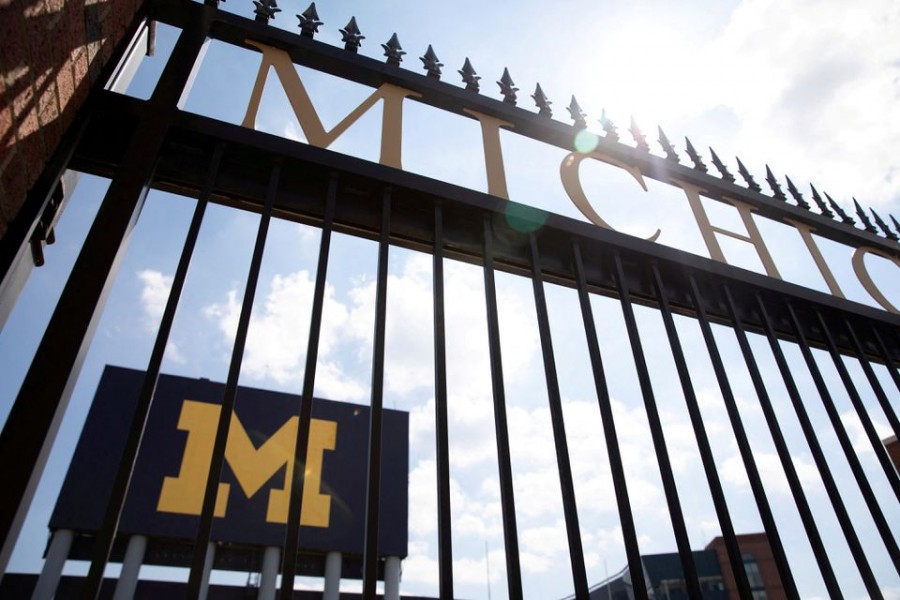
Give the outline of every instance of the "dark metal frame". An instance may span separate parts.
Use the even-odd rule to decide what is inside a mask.
[[[538,228],[525,235],[505,223],[507,200],[178,110],[178,103],[208,37],[243,47],[248,37],[286,50],[296,63],[373,87],[387,82],[418,92],[420,102],[464,116],[467,108],[514,123],[516,133],[568,149],[574,127],[438,80],[432,70],[426,76],[297,35],[183,0],[152,0],[141,15],[184,29],[152,97],[146,102],[95,89],[78,128],[58,152],[45,179],[52,182],[66,166],[113,179],[0,437],[0,477],[7,490],[0,500],[0,542],[8,548],[17,535],[128,238],[149,186],[199,199],[148,368],[140,404],[84,592],[85,598],[98,595],[162,357],[207,202],[213,201],[262,214],[247,283],[189,583],[192,598],[198,592],[209,539],[215,495],[268,222],[275,215],[322,228],[295,462],[304,465],[331,233],[343,232],[379,241],[363,596],[374,599],[379,557],[377,553],[382,391],[388,256],[391,245],[433,254],[436,428],[440,587],[442,597],[453,597],[444,313],[443,259],[452,258],[483,267],[509,595],[523,597],[507,425],[494,273],[497,269],[532,279],[576,597],[587,597],[588,586],[543,284],[555,283],[577,290],[596,386],[629,568],[635,581],[643,581],[643,569],[590,300],[591,293],[617,298],[621,302],[686,582],[692,595],[700,592],[674,478],[632,307],[634,303],[657,308],[662,316],[741,599],[751,597],[739,549],[673,317],[677,313],[698,320],[786,594],[797,598],[797,591],[711,327],[715,322],[734,329],[824,581],[836,598],[841,592],[796,474],[746,333],[765,334],[855,562],[871,596],[880,597],[877,583],[807,415],[780,344],[798,344],[882,541],[899,566],[900,550],[837,413],[810,348],[825,349],[831,356],[895,494],[900,500],[900,484],[843,360],[857,358],[895,434],[900,427],[893,405],[869,363],[884,363],[900,390],[900,316],[563,217],[529,209]],[[693,168],[662,158],[620,143],[607,123],[600,144],[605,153],[663,182],[682,181],[698,186],[712,199],[732,198],[751,204],[760,215],[777,220],[789,218],[815,227],[818,235],[856,247],[866,245],[897,257],[898,243],[782,201],[778,188],[774,198],[707,174],[697,158]],[[38,186],[23,219],[1,242],[0,267],[6,283],[53,189],[46,181]],[[298,557],[303,475],[293,482],[280,598],[290,598]]]

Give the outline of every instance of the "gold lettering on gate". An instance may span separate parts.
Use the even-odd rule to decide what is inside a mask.
[[[702,203],[699,192],[700,188],[684,182],[675,181],[684,190],[697,223],[712,259],[728,264],[717,238],[715,234],[722,234],[749,243],[753,245],[768,275],[778,279],[782,279],[779,272],[752,216],[753,207],[748,204],[726,197],[721,198],[722,202],[730,204],[737,210],[747,231],[746,235],[712,225]]]
[[[587,219],[594,224],[611,230],[616,230],[597,214],[587,197],[581,184],[579,173],[579,166],[584,159],[591,158],[608,163],[623,169],[630,174],[640,185],[646,193],[648,188],[638,167],[628,165],[598,151],[588,153],[572,152],[565,157],[560,166],[560,174],[564,189],[571,200]],[[657,229],[655,233],[646,239],[650,241],[655,241],[661,233],[661,229]]]
[[[872,279],[865,265],[864,258],[867,253],[871,253],[882,257],[892,262],[900,268],[900,258],[876,248],[865,246],[861,246],[855,250],[852,259],[853,268],[856,275],[860,282],[869,294],[883,307],[887,310],[900,315],[900,312],[884,295]]]
[[[405,97],[421,97],[417,93],[385,82],[330,131],[326,131],[298,74],[290,57],[285,51],[251,40],[245,42],[261,50],[262,59],[242,126],[254,129],[263,91],[270,68],[274,69],[288,98],[304,134],[311,145],[326,148],[379,101],[383,99],[381,152],[379,163],[401,169],[402,117],[402,102]]]
[[[272,523],[287,523],[290,488],[293,475],[298,420],[296,416],[290,418],[270,437],[257,447],[236,415],[232,414],[225,451],[225,459],[245,496],[249,498],[255,495],[282,467],[286,467],[284,486],[269,491],[266,521]],[[219,405],[189,400],[184,400],[177,428],[188,433],[181,466],[177,477],[164,477],[157,508],[161,512],[196,515],[201,513],[205,484],[210,467],[218,419],[221,409]],[[301,522],[304,526],[329,527],[331,496],[321,492],[322,470],[324,451],[336,449],[337,422],[317,419],[311,419]],[[225,518],[231,486],[221,482],[218,488],[214,515]]]
[[[488,194],[509,200],[506,178],[499,133],[500,127],[512,128],[513,124],[470,109],[463,109],[465,113],[470,114],[478,120],[481,126],[488,186]]]

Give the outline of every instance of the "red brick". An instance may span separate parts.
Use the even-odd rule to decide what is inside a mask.
[[[44,158],[49,158],[49,156],[55,149],[61,136],[60,111],[57,90],[57,86],[55,80],[51,80],[45,88],[39,99],[38,106],[38,118],[42,128],[42,133],[47,154]]]

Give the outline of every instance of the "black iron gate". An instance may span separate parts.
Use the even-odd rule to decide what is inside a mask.
[[[266,26],[268,3],[261,3],[256,23],[191,2],[160,0],[147,3],[145,17],[183,29],[151,98],[145,102],[97,89],[78,127],[69,133],[48,182],[68,167],[111,178],[109,189],[0,437],[0,476],[7,490],[0,501],[0,524],[7,556],[19,531],[120,260],[149,187],[198,199],[150,360],[138,410],[87,581],[85,596],[96,595],[109,554],[171,328],[206,208],[211,201],[261,214],[238,326],[189,581],[191,598],[197,595],[210,537],[217,485],[270,218],[280,216],[322,229],[295,456],[305,465],[331,234],[336,231],[377,241],[378,255],[372,378],[369,479],[363,583],[365,597],[375,597],[377,561],[381,420],[389,249],[394,246],[432,254],[440,597],[454,598],[450,508],[444,279],[444,259],[463,261],[483,268],[508,587],[511,598],[523,596],[499,327],[495,271],[527,277],[532,281],[575,595],[587,599],[589,590],[544,286],[551,282],[577,291],[593,374],[631,580],[644,581],[643,566],[590,297],[597,294],[617,299],[621,306],[688,595],[702,595],[659,411],[643,346],[663,341],[642,339],[635,319],[634,304],[660,311],[740,598],[753,596],[685,355],[702,349],[683,347],[674,316],[686,316],[698,322],[753,494],[787,597],[800,597],[771,508],[712,326],[723,325],[734,331],[823,582],[835,598],[842,590],[791,455],[749,337],[756,334],[767,341],[840,528],[869,595],[882,598],[882,587],[867,558],[866,545],[883,545],[896,566],[900,564],[896,522],[891,523],[874,491],[812,353],[815,348],[829,353],[882,471],[896,499],[900,501],[900,480],[858,390],[870,385],[894,435],[900,435],[896,390],[884,388],[872,365],[883,364],[900,390],[900,316],[588,224],[523,207],[518,230],[506,221],[507,200],[179,110],[179,103],[208,38],[254,50],[260,44],[286,51],[293,62],[376,88],[387,82],[418,94],[417,101],[469,117],[472,111],[514,123],[519,134],[568,149],[573,131],[586,126],[576,110],[572,126],[440,81],[432,67],[425,76],[397,68],[399,54],[382,63],[355,53],[352,34],[344,50],[313,40],[314,24],[295,35]],[[816,195],[817,213],[790,184],[794,203],[789,203],[772,177],[773,196],[765,195],[741,166],[748,187],[739,186],[716,157],[721,177],[712,176],[690,146],[692,166],[682,165],[663,134],[664,158],[652,156],[638,131],[636,147],[623,144],[611,126],[599,146],[605,154],[656,179],[695,186],[711,198],[740,200],[765,217],[798,222],[835,241],[895,258],[900,256],[895,233],[883,225],[884,236],[862,215],[867,231],[834,220],[828,206]],[[821,402],[856,482],[836,482],[807,411],[810,402]],[[281,598],[292,597],[297,563],[303,476],[294,480],[282,565]],[[860,539],[841,489],[857,485],[879,539]],[[794,379],[800,368],[807,368],[819,393],[818,399],[802,398]],[[20,248],[15,231],[4,239],[3,268],[8,272]],[[859,361],[867,382],[853,381],[844,361]],[[804,364],[791,364],[784,355],[785,343],[799,348]],[[634,585],[634,597],[648,598],[645,586]]]

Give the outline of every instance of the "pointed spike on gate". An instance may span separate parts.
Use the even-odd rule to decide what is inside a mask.
[[[401,62],[403,62],[403,55],[406,53],[400,43],[400,38],[398,38],[395,32],[386,43],[381,45],[384,50],[384,54],[387,58],[387,64],[399,67]]]
[[[900,238],[892,231],[890,229],[886,223],[875,210],[870,207],[869,209],[873,216],[877,225],[884,233],[885,237],[894,241],[900,241]]]
[[[504,103],[515,105],[517,100],[516,92],[519,90],[515,85],[506,67],[504,70],[500,80],[496,82],[500,88]]]
[[[869,218],[858,202],[854,196],[853,200],[856,212],[863,224],[865,230],[871,233],[877,234],[878,230],[874,226]]]
[[[436,79],[440,79],[441,73],[442,75],[441,67],[444,66],[439,60],[430,44],[429,45],[424,56],[420,57],[421,62],[422,61],[428,77]]]
[[[601,111],[601,117],[599,120],[601,126],[606,134],[606,139],[610,141],[619,141],[619,135],[617,131],[617,128],[612,120],[608,118],[604,108]]]
[[[277,3],[276,0],[253,0],[255,19],[256,22],[267,24],[269,20],[274,19],[277,12],[281,12],[281,9],[277,7]]]
[[[667,159],[674,162],[679,162],[679,158],[673,146],[664,132],[661,128],[661,126],[658,126],[658,132],[659,136],[658,141],[666,154]]]
[[[585,121],[586,114],[581,109],[574,95],[572,95],[570,105],[566,108],[570,114],[570,116],[574,122],[572,125],[580,129],[587,129],[586,119]]]
[[[694,164],[694,169],[704,172],[704,173],[708,171],[707,167],[704,163],[701,157],[694,147],[688,137],[685,137],[686,147],[686,151],[689,157]]]
[[[538,82],[536,85],[535,92],[531,96],[539,110],[539,116],[552,117],[552,110],[550,106],[552,103],[546,96]]]
[[[636,144],[636,148],[642,152],[649,153],[650,149],[646,140],[646,136],[639,127],[634,117],[631,116],[629,132],[630,132]]]
[[[306,10],[302,14],[296,15],[300,22],[299,26],[301,29],[301,36],[311,38],[318,32],[318,28],[324,23],[320,20],[316,8],[315,2],[312,2]]]
[[[741,176],[746,182],[749,189],[756,192],[761,192],[762,190],[760,186],[756,183],[754,179],[750,173],[743,164],[739,157],[736,157],[738,165],[738,171]]]
[[[899,224],[897,220],[891,213],[889,216],[892,222],[897,233],[900,233],[900,222]]]
[[[798,206],[807,210],[810,210],[810,206],[788,176],[784,176],[786,177],[787,187],[789,192],[794,199]]]
[[[816,188],[810,183],[810,187],[812,192],[812,197],[814,201],[818,207],[822,215],[828,217],[833,218],[834,214],[828,207],[828,206],[819,194]]]
[[[482,78],[477,75],[468,57],[467,57],[461,70],[458,71],[462,77],[463,81],[466,85],[466,90],[475,92],[479,92],[480,86],[478,82]]]
[[[786,201],[787,200],[776,178],[767,164],[766,167],[766,180],[773,192],[773,197],[782,201]]]
[[[726,166],[719,158],[713,149],[709,147],[712,159],[713,164],[719,172],[723,180],[733,183],[735,180],[734,176],[729,172]]]
[[[856,223],[854,219],[847,214],[827,192],[823,192],[827,199],[829,204],[834,211],[840,218],[843,223],[853,226]]]
[[[342,40],[345,44],[345,50],[356,53],[361,45],[361,40],[366,38],[361,33],[359,29],[354,16],[353,16],[345,27],[339,30],[342,35]]]

